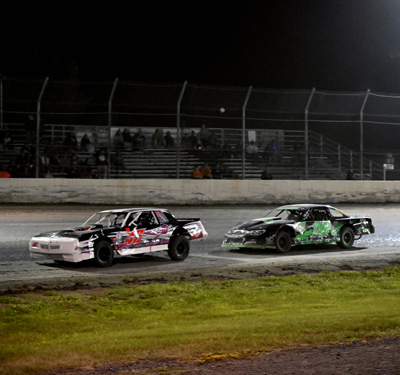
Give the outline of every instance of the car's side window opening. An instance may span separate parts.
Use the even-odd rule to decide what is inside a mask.
[[[325,209],[321,208],[317,208],[319,209],[314,209],[312,213],[315,221],[324,221],[328,220],[328,215]]]
[[[157,211],[156,214],[156,216],[160,224],[168,223],[169,221],[166,216],[165,216],[163,212],[159,211]]]
[[[330,208],[328,209],[330,214],[331,218],[343,218],[348,216],[342,212],[332,208]]]
[[[122,225],[124,222],[126,215],[126,213],[120,213],[114,218],[112,222],[112,226],[122,226]]]

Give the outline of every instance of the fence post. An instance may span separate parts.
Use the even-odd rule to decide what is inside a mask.
[[[108,166],[107,171],[107,176],[108,180],[110,178],[111,164],[111,135],[112,115],[112,103],[118,81],[118,78],[116,78],[113,85],[111,93],[109,98],[108,105],[108,143],[107,162]]]
[[[364,110],[370,91],[370,89],[368,89],[365,96],[360,112],[360,180],[363,180],[363,130],[364,132],[363,125],[363,114]]]
[[[315,92],[315,88],[312,89],[312,90],[305,109],[305,179],[308,180],[308,155],[309,151],[308,138],[308,115],[309,107],[311,103],[313,96]]]
[[[350,170],[353,172],[354,171],[353,166],[353,153],[351,149],[350,152]]]
[[[0,131],[2,131],[4,126],[3,123],[3,82],[4,78],[3,75],[0,74]]]
[[[36,178],[39,178],[39,155],[40,149],[39,145],[40,137],[40,125],[41,101],[44,94],[44,92],[48,83],[49,78],[47,76],[40,92],[37,103],[36,124],[36,171],[35,169],[36,174]]]
[[[370,175],[370,179],[373,180],[373,171],[372,162],[370,159],[369,163]]]
[[[252,90],[252,86],[250,86],[247,92],[247,93],[242,109],[242,178],[244,181],[245,177],[245,164],[246,160],[245,159],[246,139],[245,135],[246,127],[245,115],[246,109],[247,104]]]
[[[177,106],[177,134],[176,138],[177,144],[177,156],[176,154],[177,162],[177,168],[176,172],[177,178],[178,180],[180,177],[180,118],[181,102],[187,85],[187,81],[185,81],[181,90],[180,95],[178,99]]]

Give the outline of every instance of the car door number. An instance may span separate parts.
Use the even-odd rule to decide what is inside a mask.
[[[315,241],[319,242],[324,239],[329,237],[331,230],[332,226],[330,221],[318,221],[314,222],[301,222],[296,225],[296,229],[298,233],[295,238],[296,242],[303,243],[312,243]]]

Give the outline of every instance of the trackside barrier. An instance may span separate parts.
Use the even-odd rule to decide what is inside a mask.
[[[276,180],[212,180],[156,179],[114,179],[109,180],[59,179],[22,179],[2,178],[0,182],[0,203],[18,203],[41,204],[70,203],[91,204],[124,205],[132,207],[147,205],[153,206],[215,204],[255,204],[259,205],[295,203],[400,203],[400,181],[381,181],[303,180],[298,181]]]

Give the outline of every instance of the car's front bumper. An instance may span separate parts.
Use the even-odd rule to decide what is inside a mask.
[[[224,241],[221,246],[224,247],[250,248],[258,248],[262,249],[267,248],[275,248],[272,238],[266,237],[268,238],[257,236],[249,236],[229,235],[225,235]]]
[[[59,237],[55,238],[45,237],[33,237],[30,242],[29,247],[30,254],[33,259],[46,259],[58,261],[74,262],[75,263],[94,258],[94,253],[93,248],[81,248],[79,245],[79,241],[75,238]]]

